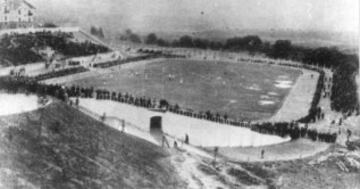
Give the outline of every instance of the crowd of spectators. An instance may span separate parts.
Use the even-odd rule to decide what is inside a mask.
[[[68,68],[56,71],[51,72],[43,74],[42,74],[35,76],[35,79],[39,81],[42,80],[44,80],[52,78],[60,77],[64,76],[69,75],[80,73],[88,71],[89,70],[83,67],[74,67],[72,68]]]
[[[265,123],[255,123],[240,121],[228,118],[227,115],[221,115],[217,113],[213,113],[209,111],[205,112],[196,112],[181,108],[178,104],[174,105],[163,99],[158,100],[158,99],[143,97],[137,97],[128,93],[112,92],[105,90],[90,88],[85,88],[73,86],[71,87],[64,87],[60,85],[49,85],[38,82],[35,78],[21,77],[1,77],[0,82],[1,90],[5,90],[12,93],[25,92],[35,93],[41,95],[50,95],[66,102],[71,97],[94,98],[98,100],[110,100],[122,103],[126,103],[132,105],[149,109],[157,109],[171,112],[177,114],[194,118],[201,119],[224,124],[241,127],[246,127],[254,131],[261,133],[281,136],[282,137],[289,136],[294,140],[300,138],[309,138],[315,141],[317,140],[325,142],[335,142],[337,137],[337,133],[321,133],[313,129],[309,129],[305,123],[305,127],[300,127],[298,122]]]
[[[197,119],[201,119],[224,124],[240,127],[246,127],[254,131],[265,134],[277,135],[282,137],[289,136],[294,140],[301,138],[309,138],[314,141],[319,141],[332,143],[336,141],[337,135],[336,133],[321,133],[314,129],[308,129],[306,122],[305,127],[300,127],[299,122],[284,122],[272,123],[268,122],[262,123],[253,123],[249,121],[240,121],[229,118],[226,114],[222,115],[210,111],[202,112],[195,112],[181,107],[177,104],[172,104],[164,99],[159,99],[144,97],[138,97],[128,93],[112,92],[104,89],[84,88],[73,86],[65,89],[69,97],[73,97],[94,98],[98,100],[111,100],[117,102],[128,104],[149,109],[155,109],[172,112],[179,115],[191,117]],[[315,115],[318,116],[319,112]]]

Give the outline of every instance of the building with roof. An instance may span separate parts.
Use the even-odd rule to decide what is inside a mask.
[[[0,29],[9,28],[23,28],[35,26],[34,25],[35,7],[29,3],[25,0],[0,0]]]

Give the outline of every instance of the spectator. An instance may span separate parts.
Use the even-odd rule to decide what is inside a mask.
[[[189,144],[189,137],[187,133],[185,136],[185,144]]]
[[[78,107],[79,105],[79,98],[76,98],[75,102],[75,106]]]

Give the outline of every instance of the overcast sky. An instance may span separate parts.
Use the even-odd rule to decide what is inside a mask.
[[[175,30],[182,29],[186,30],[197,29],[203,30],[210,29],[258,29],[262,30],[279,29],[305,30],[338,31],[346,31],[357,32],[359,29],[359,0],[28,0],[33,3],[40,12],[47,12],[47,14],[56,14],[70,15],[82,22],[87,21],[90,23],[94,21],[99,21],[103,22],[105,17],[110,22],[115,22],[121,27],[127,27],[142,30],[158,30],[162,28],[165,30]]]

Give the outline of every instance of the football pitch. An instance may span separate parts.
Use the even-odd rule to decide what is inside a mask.
[[[141,97],[143,96],[160,99],[165,99],[172,104],[177,104],[182,108],[205,112],[209,110],[214,113],[226,114],[231,118],[235,118],[245,120],[256,120],[269,118],[281,108],[283,102],[298,78],[301,74],[301,70],[280,66],[276,66],[264,64],[255,64],[243,62],[239,63],[234,63],[215,61],[200,61],[181,59],[167,59],[163,60],[116,70],[110,73],[102,74],[67,83],[68,86],[75,85],[105,89],[118,92],[126,93]]]

